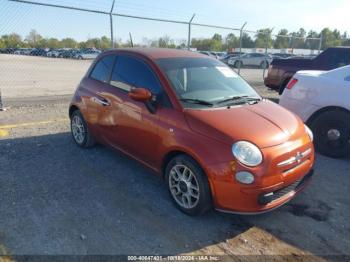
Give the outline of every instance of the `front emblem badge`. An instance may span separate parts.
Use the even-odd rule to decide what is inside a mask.
[[[300,163],[302,158],[303,158],[303,154],[299,152],[298,151],[295,157],[295,161],[296,159],[297,163]]]

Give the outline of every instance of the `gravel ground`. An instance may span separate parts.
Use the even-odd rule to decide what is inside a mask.
[[[0,130],[7,130],[8,136],[0,137],[0,193],[1,197],[0,226],[0,253],[23,254],[174,254],[189,253],[239,237],[250,229],[257,228],[264,231],[293,246],[317,255],[350,255],[350,227],[349,188],[350,158],[340,159],[332,159],[318,155],[315,166],[316,174],[309,187],[288,204],[272,212],[256,216],[244,216],[224,214],[213,211],[201,217],[189,217],[181,213],[172,205],[161,178],[133,160],[116,151],[100,146],[87,150],[81,149],[74,145],[69,132],[69,125],[67,117],[67,97],[55,102],[50,100],[10,102],[8,111],[0,112]],[[253,249],[242,249],[241,252],[249,254]]]

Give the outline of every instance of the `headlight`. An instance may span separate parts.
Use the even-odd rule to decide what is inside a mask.
[[[254,175],[249,172],[245,171],[239,171],[241,172],[237,172],[235,176],[236,180],[240,182],[240,183],[247,184],[252,184],[254,181]]]
[[[306,131],[309,136],[311,141],[313,141],[313,132],[311,130],[308,126],[304,124],[305,128]]]
[[[232,148],[232,152],[236,159],[243,164],[249,166],[255,166],[259,165],[262,161],[262,154],[258,147],[257,147],[251,143],[246,141],[240,141],[233,144]]]

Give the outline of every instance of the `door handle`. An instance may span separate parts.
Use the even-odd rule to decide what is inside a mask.
[[[96,97],[92,97],[92,101],[99,104],[103,106],[110,106],[110,102],[106,99],[100,99]]]

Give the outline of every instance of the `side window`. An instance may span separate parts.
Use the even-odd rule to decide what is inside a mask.
[[[350,64],[350,54],[349,52],[345,52],[337,51],[339,52],[335,52],[330,56],[330,60],[329,62],[331,66],[331,68],[336,68],[348,65]]]
[[[109,77],[111,72],[114,60],[114,56],[107,56],[105,57],[104,57],[96,63],[96,64],[90,75],[90,77],[94,79],[105,83],[109,81]]]
[[[118,56],[112,73],[111,80],[110,84],[117,87],[122,89],[128,91],[133,87],[140,87],[149,89],[153,94],[159,94],[161,90],[160,85],[156,77],[149,67],[143,62],[131,57],[127,56]]]

